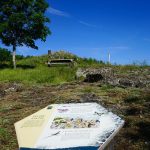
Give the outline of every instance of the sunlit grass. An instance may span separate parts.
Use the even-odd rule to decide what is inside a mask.
[[[50,68],[46,66],[41,66],[31,69],[23,69],[19,68],[15,70],[11,69],[6,69],[0,70],[0,81],[6,82],[10,81],[11,82],[15,81],[16,82],[31,83],[50,83],[55,84],[67,82],[71,81],[75,79],[75,68],[65,67],[52,67]]]
[[[20,82],[32,84],[33,83],[43,83],[60,84],[65,82],[69,82],[75,80],[75,76],[77,68],[96,68],[100,69],[102,67],[110,67],[120,74],[127,74],[129,70],[130,71],[133,71],[140,70],[144,68],[148,68],[148,66],[142,66],[128,65],[124,66],[118,65],[113,65],[100,61],[90,58],[82,58],[78,57],[75,55],[68,54],[63,52],[61,52],[59,58],[62,54],[65,58],[71,58],[75,60],[75,66],[71,68],[71,67],[62,66],[56,67],[49,67],[45,64],[49,60],[48,55],[38,56],[32,56],[24,58],[20,60],[17,60],[17,69],[15,70],[12,69],[10,63],[4,64],[6,65],[2,64],[0,67],[0,82]],[[112,88],[107,86],[105,87],[102,88]],[[87,91],[89,90],[88,88]]]

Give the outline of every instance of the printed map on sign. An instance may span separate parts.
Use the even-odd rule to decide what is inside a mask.
[[[112,139],[120,130],[124,123],[122,119],[116,115],[110,112],[106,109],[100,105],[96,103],[79,103],[75,104],[56,104],[50,105],[43,109],[19,121],[15,124],[16,133],[20,150],[30,150],[34,149],[37,150],[66,149],[74,149],[72,150],[79,149],[90,149],[94,150],[99,149],[103,149]]]
[[[51,105],[54,110],[38,140],[37,141],[34,147],[34,148],[43,149],[57,149],[62,148],[81,147],[85,147],[89,146],[94,147],[98,147],[103,146],[104,143],[109,139],[112,134],[116,132],[118,128],[122,127],[123,123],[123,120],[119,117],[110,112],[109,113],[106,109],[99,105],[95,103],[85,103],[81,104],[67,104],[55,105]]]

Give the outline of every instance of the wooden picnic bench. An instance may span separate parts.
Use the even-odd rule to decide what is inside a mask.
[[[49,67],[59,65],[63,65],[74,66],[74,60],[72,59],[52,59],[48,61],[48,65]]]

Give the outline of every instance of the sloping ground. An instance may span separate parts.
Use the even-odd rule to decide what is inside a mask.
[[[0,84],[0,116],[1,114],[0,123],[0,150],[13,150],[18,148],[14,125],[16,121],[20,120],[29,115],[50,104],[55,103],[90,102],[96,102],[100,104],[122,117],[126,121],[125,125],[116,139],[115,149],[118,150],[142,150],[140,149],[148,150],[150,146],[150,90],[146,87],[142,88],[128,87],[122,87],[114,86],[102,83],[95,83],[75,82],[56,86],[40,85],[35,85],[29,86],[21,84],[15,83],[6,83]]]

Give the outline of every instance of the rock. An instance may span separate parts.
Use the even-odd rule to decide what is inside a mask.
[[[76,79],[85,78],[86,78],[86,70],[79,68],[76,73]]]
[[[106,83],[111,85],[114,86],[119,86],[119,79],[114,77],[112,78],[107,79]]]
[[[13,87],[11,87],[5,90],[6,93],[11,92],[16,92],[16,89]]]
[[[91,83],[101,81],[99,80],[103,80],[103,76],[101,74],[97,73],[89,74],[91,73],[87,74],[85,80],[83,81]]]
[[[144,73],[145,75],[141,74],[143,73],[139,71],[130,71],[126,74],[123,75],[115,73],[117,74],[115,74],[113,69],[109,67],[105,67],[101,68],[97,68],[99,69],[91,68],[86,68],[81,69],[81,68],[77,70],[76,74],[76,78],[81,80],[81,78],[84,82],[95,83],[93,82],[98,82],[106,84],[109,84],[113,86],[119,86],[124,88],[129,87],[134,87],[139,88],[150,87],[150,77],[148,71],[150,70],[146,70]]]
[[[133,83],[133,82],[128,79],[119,79],[119,85],[127,87],[132,87]]]
[[[108,67],[103,67],[105,68],[95,69],[92,68],[84,69],[79,68],[76,73],[76,78],[78,79],[82,78],[85,82],[97,82],[103,80],[107,80],[108,78],[112,78],[113,74],[113,69]]]
[[[119,85],[122,86],[127,87],[131,87],[142,88],[150,86],[149,85],[149,81],[146,79],[138,77],[131,77],[129,76],[129,77],[127,77],[121,78],[119,80]],[[130,79],[128,78],[130,77],[130,78]]]
[[[5,91],[1,90],[0,91],[0,98],[4,97],[5,95]]]
[[[22,91],[22,85],[20,84],[14,83],[9,86],[11,87],[9,87],[3,91],[6,93],[15,92]]]

